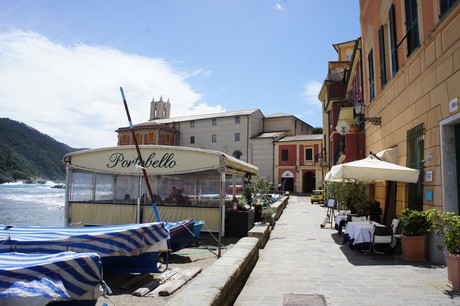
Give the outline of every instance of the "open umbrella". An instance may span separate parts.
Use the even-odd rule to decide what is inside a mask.
[[[334,166],[331,169],[325,176],[325,181],[348,179],[355,179],[367,181],[383,181],[381,180],[415,183],[418,181],[419,175],[419,170],[414,169],[383,161],[373,155],[369,155],[367,158]]]

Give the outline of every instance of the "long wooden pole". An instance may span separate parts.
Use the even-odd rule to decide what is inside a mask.
[[[128,120],[133,139],[136,149],[139,161],[143,174],[149,196],[152,202],[152,204],[157,222],[160,222],[159,214],[157,209],[156,204],[154,201],[154,195],[153,195],[150,183],[148,179],[147,173],[145,167],[144,161],[142,157],[138,142],[135,133],[127,103],[122,87],[120,87],[120,90],[122,97]]]

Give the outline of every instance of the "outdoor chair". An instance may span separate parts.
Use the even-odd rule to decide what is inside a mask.
[[[375,258],[375,254],[385,254],[384,250],[386,249],[389,255],[391,255],[391,260],[393,257],[391,245],[393,241],[393,228],[385,226],[378,226],[374,225],[373,232],[374,233],[370,233],[371,237],[371,245],[370,254],[371,252],[374,260]]]
[[[393,230],[393,233],[394,237],[399,239],[400,237],[399,231],[400,227],[399,229],[400,223],[400,219],[396,218],[395,217],[392,221],[391,226]]]
[[[366,217],[362,216],[364,217],[358,216],[352,216],[351,219],[352,222],[357,222],[366,221]]]
[[[394,218],[392,221],[391,226],[393,230],[393,234],[394,240],[392,245],[392,249],[395,249],[400,243],[400,239],[401,239],[400,235],[401,229],[400,224],[401,226],[401,220],[397,218]]]

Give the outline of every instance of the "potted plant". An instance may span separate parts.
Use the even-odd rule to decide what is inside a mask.
[[[442,251],[443,249],[446,260],[448,273],[448,286],[456,291],[460,291],[460,217],[451,212],[441,212],[435,209],[430,209],[428,216],[432,223],[432,227],[436,235],[441,236],[443,244],[438,246]]]
[[[402,258],[407,261],[426,261],[426,235],[431,229],[431,225],[427,211],[420,211],[408,208],[407,208],[402,211],[403,216],[401,220],[402,227],[401,236]]]
[[[274,224],[274,220],[273,215],[274,211],[272,207],[265,207],[262,209],[262,213],[261,222],[264,223],[268,223],[273,226]]]
[[[272,190],[273,190],[273,185],[267,178],[263,177],[257,177],[255,178],[250,180],[246,180],[245,182],[245,186],[250,192],[255,200],[256,204],[260,204],[262,200],[267,198],[268,193]]]
[[[361,120],[359,116],[355,116],[351,124],[350,131],[351,133],[355,133],[358,132],[359,128],[359,127],[361,124]]]
[[[367,184],[358,180],[353,181],[346,181],[340,182],[326,181],[326,192],[327,198],[335,198],[338,204],[340,210],[350,210],[352,214],[362,214],[370,208],[371,203],[367,195]]]
[[[252,206],[254,206],[254,220],[257,222],[261,221],[262,215],[262,208],[263,206],[262,201],[267,198],[268,193],[273,189],[273,185],[267,178],[263,177],[257,177],[250,179],[245,178],[245,187],[252,196]]]

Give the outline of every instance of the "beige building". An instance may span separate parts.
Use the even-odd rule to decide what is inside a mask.
[[[259,174],[274,182],[274,143],[285,136],[309,134],[313,133],[313,127],[294,116],[282,113],[266,116],[258,109],[188,116],[169,118],[171,103],[161,100],[151,102],[150,121],[135,125],[136,135],[139,144],[154,144],[182,146],[219,151],[256,166],[259,168]],[[118,145],[126,145],[133,144],[130,127],[122,127],[117,130],[118,136]]]

